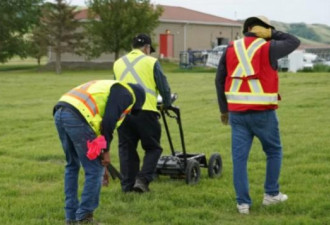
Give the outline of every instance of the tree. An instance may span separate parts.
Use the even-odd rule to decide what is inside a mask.
[[[91,39],[91,45],[89,47],[90,51],[90,55],[94,57],[98,56],[102,53],[115,53],[115,59],[117,59],[121,50],[130,50],[132,38],[137,34],[142,33],[150,34],[157,26],[159,22],[159,17],[164,10],[158,6],[155,8],[151,5],[149,0],[88,0],[87,4],[89,7],[89,16],[90,22],[86,24],[86,29]]]
[[[47,36],[48,42],[53,52],[55,52],[56,58],[55,65],[57,74],[61,73],[62,70],[61,65],[61,54],[65,52],[74,52],[80,48],[82,41],[83,37],[82,33],[78,31],[80,24],[75,18],[75,17],[78,12],[75,6],[69,6],[65,0],[56,0],[56,4],[50,3],[46,3],[42,11],[41,28]]]
[[[40,66],[41,59],[42,57],[47,55],[47,54],[49,43],[47,35],[44,31],[40,26],[35,26],[37,27],[34,27],[28,39],[29,39],[27,47],[27,54],[32,57],[36,59],[37,59],[38,65]]]
[[[40,9],[40,5],[43,0],[1,0],[0,3],[0,62],[4,63],[14,56],[17,55],[22,57],[26,57],[24,34],[26,34],[33,25],[38,21]]]

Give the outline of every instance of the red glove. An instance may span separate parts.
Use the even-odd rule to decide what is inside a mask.
[[[92,160],[96,159],[101,153],[103,148],[104,149],[105,149],[107,144],[105,139],[103,135],[99,136],[91,141],[87,141],[87,145],[88,149],[87,155],[88,159]]]

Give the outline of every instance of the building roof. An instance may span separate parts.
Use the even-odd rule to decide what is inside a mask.
[[[88,17],[88,9],[83,9],[79,10],[75,16],[75,19],[80,20],[86,20]]]
[[[216,16],[204,13],[189,9],[181,7],[162,5],[160,5],[164,10],[162,14],[159,19],[162,22],[185,23],[205,24],[210,25],[217,25],[238,26],[243,26],[240,22],[221,17]],[[77,13],[75,18],[79,20],[86,20],[88,17],[88,10],[86,9],[82,9]]]
[[[302,44],[297,48],[300,49],[328,49],[328,50],[330,49],[330,45],[326,44]]]
[[[221,17],[216,16],[189,9],[181,7],[162,5],[160,6],[164,9],[163,13],[160,18],[161,23],[162,22],[167,22],[186,23],[207,24],[225,25],[234,26],[243,26],[240,22]]]

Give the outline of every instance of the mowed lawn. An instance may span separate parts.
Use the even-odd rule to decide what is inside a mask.
[[[282,192],[288,194],[289,199],[286,203],[270,207],[261,206],[265,173],[265,157],[258,140],[254,141],[249,160],[250,193],[253,200],[250,216],[242,216],[237,213],[232,180],[232,169],[230,143],[230,127],[220,124],[214,82],[215,73],[197,73],[189,72],[168,72],[167,76],[173,92],[178,93],[179,97],[175,104],[180,107],[185,136],[186,148],[189,153],[205,153],[208,159],[212,153],[219,152],[223,161],[223,175],[216,179],[208,178],[206,169],[202,168],[202,177],[197,185],[190,186],[185,184],[184,180],[172,180],[166,176],[162,176],[150,185],[152,192],[145,194],[122,194],[118,180],[111,180],[109,186],[102,188],[100,206],[95,212],[95,217],[104,224],[123,225],[231,225],[235,224],[260,225],[296,224],[315,225],[330,225],[330,73],[280,73],[280,91],[282,98],[278,112],[284,155],[282,171],[280,181]],[[19,224],[29,225],[64,224],[64,204],[63,179],[65,160],[52,118],[52,107],[63,93],[84,82],[95,79],[113,79],[111,71],[72,71],[57,75],[51,72],[40,72],[31,69],[12,71],[0,71],[0,225]],[[181,151],[176,121],[170,120],[171,133],[177,150]],[[111,145],[111,162],[118,168],[117,137]],[[162,143],[165,155],[170,154],[169,145],[163,129]],[[80,182],[82,188],[83,182],[83,171],[81,171]],[[141,157],[144,152],[140,149]]]

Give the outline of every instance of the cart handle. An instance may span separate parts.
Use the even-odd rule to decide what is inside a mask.
[[[157,109],[160,110],[161,110],[161,107],[163,103],[163,100],[161,95],[158,95],[157,98]],[[171,105],[175,102],[178,97],[178,94],[176,93],[172,93],[171,96]]]
[[[178,98],[178,94],[176,93],[172,93],[171,96],[171,105],[165,109],[162,108],[163,100],[161,96],[159,95],[158,94],[157,101],[157,109],[162,112],[166,112],[164,113],[171,118],[173,118],[177,119],[179,116],[179,108],[176,106],[172,105],[176,100]],[[172,111],[176,114],[174,115],[170,114],[169,111]]]

